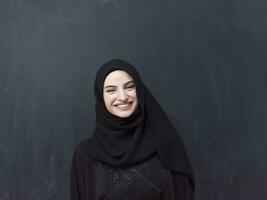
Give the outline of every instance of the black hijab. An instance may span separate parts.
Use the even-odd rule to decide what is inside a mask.
[[[142,161],[157,153],[164,166],[168,169],[186,174],[190,176],[193,183],[194,183],[194,179],[191,167],[183,144],[177,131],[171,123],[169,119],[159,104],[144,84],[135,68],[128,62],[118,59],[113,59],[101,66],[97,73],[94,86],[94,90],[96,99],[95,109],[96,113],[96,127],[93,136],[84,142],[83,144],[91,156],[97,160],[115,166],[125,166],[134,164]],[[122,70],[126,72],[132,77],[136,87],[138,102],[137,108],[131,116],[125,118],[121,118],[112,114],[106,109],[103,97],[103,87],[105,79],[109,73],[116,70]]]

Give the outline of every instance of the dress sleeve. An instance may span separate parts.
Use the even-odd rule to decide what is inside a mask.
[[[71,200],[83,200],[85,195],[85,174],[84,165],[81,152],[79,150],[77,147],[73,154],[72,159],[71,165],[70,182],[70,194]]]
[[[173,179],[175,190],[175,200],[194,200],[194,189],[193,182],[192,182],[190,177],[186,175],[179,173],[173,173]]]

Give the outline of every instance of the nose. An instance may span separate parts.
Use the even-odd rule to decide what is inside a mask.
[[[126,101],[124,100],[128,99],[128,96],[123,89],[121,90],[119,90],[118,99],[122,101]]]

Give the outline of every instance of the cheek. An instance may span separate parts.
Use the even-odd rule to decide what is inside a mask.
[[[137,98],[137,94],[136,91],[129,91],[128,94],[130,96],[133,98]]]
[[[104,97],[104,102],[106,107],[110,107],[110,106],[112,102],[112,98],[113,100],[112,96],[108,95],[105,95],[104,93],[103,99]]]
[[[138,103],[138,99],[136,91],[131,91],[131,93],[129,95],[131,96],[132,100],[136,101],[135,102],[135,107],[136,107]]]

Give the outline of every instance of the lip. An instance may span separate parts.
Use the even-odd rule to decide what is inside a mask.
[[[114,105],[115,107],[121,110],[127,110],[131,108],[133,103],[134,102],[126,102],[128,103],[118,104]],[[117,107],[120,105],[127,105],[125,104],[130,104],[128,106],[122,107]]]

